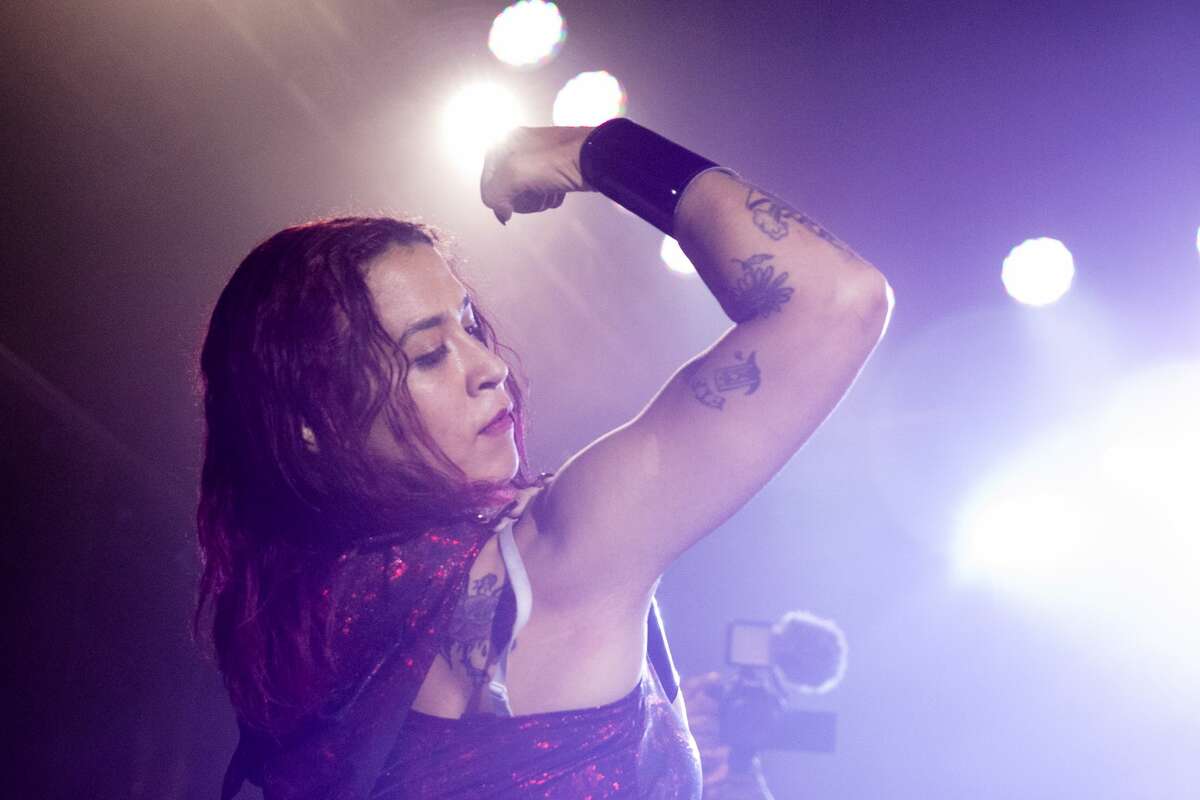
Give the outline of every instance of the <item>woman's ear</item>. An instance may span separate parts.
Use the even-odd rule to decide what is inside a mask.
[[[301,438],[304,443],[307,450],[312,453],[319,453],[319,447],[317,444],[315,434],[313,430],[306,422],[302,422],[300,429]]]

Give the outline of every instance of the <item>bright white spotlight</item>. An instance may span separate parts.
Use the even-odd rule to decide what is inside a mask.
[[[1053,434],[1039,436],[977,488],[961,512],[954,556],[961,578],[990,580],[1015,588],[1056,593],[1068,588],[1067,569],[1108,590],[1150,577],[1148,585],[1136,587],[1144,598],[1164,592],[1174,578],[1200,600],[1200,587],[1189,577],[1200,572],[1200,504],[1195,491],[1200,473],[1200,364],[1164,365],[1128,378],[1122,386],[1104,390],[1108,405],[1090,415],[1079,416]],[[1137,560],[1163,560],[1152,569],[1134,569]]]
[[[660,256],[668,268],[674,272],[681,274],[696,274],[694,267],[682,250],[678,242],[672,236],[664,236],[660,251]]]
[[[1066,564],[1077,558],[1087,543],[1083,522],[1074,506],[1076,498],[1059,486],[1057,492],[1047,486],[1029,485],[1021,478],[1014,477],[981,493],[963,514],[959,536],[955,543],[954,557],[959,575],[966,579],[986,578],[1003,580],[1011,584],[1023,581],[1039,582],[1052,580]],[[1041,476],[1053,480],[1054,476]]]
[[[623,114],[626,107],[626,94],[618,80],[605,70],[581,73],[567,82],[557,94],[553,107],[553,121],[555,125],[578,126],[593,126]]]
[[[447,153],[458,166],[469,174],[479,174],[488,148],[519,124],[522,112],[514,96],[500,86],[489,83],[479,83],[465,87],[452,97],[445,109],[443,120],[444,145]]]
[[[1039,619],[1059,616],[1071,632],[1093,637],[1123,659],[1134,653],[1137,670],[1157,662],[1159,673],[1170,671],[1185,682],[1179,686],[1200,695],[1200,632],[1195,624],[1195,609],[1200,606],[1200,502],[1195,491],[1200,470],[1200,364],[1167,364],[1130,377],[1119,387],[1102,387],[1108,402],[1092,414],[1078,415],[1056,431],[1031,440],[1013,459],[976,487],[961,512],[953,553],[957,576],[968,583],[989,584],[1036,606]]]
[[[1200,367],[1187,364],[1168,364],[1149,370],[1126,383],[1114,396],[1108,413],[1103,437],[1104,449],[1100,465],[1106,478],[1117,488],[1152,505],[1157,515],[1186,524],[1190,530],[1200,532],[1200,499],[1195,496],[1200,480]],[[1200,536],[1192,536],[1197,554],[1200,558]]]
[[[1075,271],[1072,255],[1063,243],[1055,239],[1044,237],[1028,240],[1013,248],[1003,262],[1001,279],[1009,295],[1022,304],[1037,306],[1050,304],[1060,299],[1070,288]]]
[[[562,16],[554,3],[541,0],[521,0],[504,9],[494,20],[489,34],[488,47],[500,61],[515,67],[531,67],[546,63],[555,56],[565,40],[566,34]]]

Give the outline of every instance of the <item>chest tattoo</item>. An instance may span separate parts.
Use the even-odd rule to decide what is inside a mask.
[[[457,606],[450,621],[448,632],[440,652],[453,669],[461,667],[474,689],[480,687],[486,679],[493,646],[491,639],[492,628],[502,593],[503,587],[498,576],[493,573],[471,581],[467,593]]]

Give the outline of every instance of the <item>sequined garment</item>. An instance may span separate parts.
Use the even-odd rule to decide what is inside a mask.
[[[378,800],[409,800],[413,798],[548,798],[576,800],[587,798],[698,798],[700,777],[692,755],[690,737],[663,696],[652,687],[654,678],[645,675],[633,691],[618,701],[595,708],[508,717],[479,714],[450,720],[410,711],[389,764],[375,789]]]
[[[232,798],[245,778],[262,787],[265,800],[411,800],[430,798],[630,798],[699,800],[701,783],[699,760],[690,734],[671,703],[654,667],[647,661],[638,685],[625,698],[598,708],[502,718],[474,715],[453,721],[408,711],[443,640],[458,598],[464,594],[471,566],[492,530],[481,526],[462,533],[431,532],[407,542],[369,541],[340,560],[329,592],[338,614],[335,685],[343,687],[322,711],[293,733],[273,741],[244,728],[221,795]]]
[[[496,671],[479,712],[469,712],[459,719],[446,719],[410,710],[374,793],[377,800],[410,800],[414,798],[683,798],[699,797],[700,776],[693,741],[680,713],[672,704],[673,696],[659,679],[659,669],[669,673],[668,685],[677,690],[676,675],[664,648],[649,647],[637,685],[620,700],[596,707],[513,716],[503,679],[507,673],[508,645],[499,650]],[[532,589],[509,527],[501,526],[499,537],[517,622],[505,631],[507,641],[516,635],[532,604]],[[649,637],[662,636],[656,607],[648,625]]]

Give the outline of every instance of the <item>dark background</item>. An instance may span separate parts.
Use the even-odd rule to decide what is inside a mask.
[[[3,269],[0,273],[0,448],[10,708],[9,797],[213,798],[235,737],[232,717],[215,672],[189,640],[196,567],[192,527],[202,427],[194,391],[195,358],[212,303],[237,262],[258,240],[290,222],[343,212],[415,213],[455,234],[469,275],[523,359],[532,387],[532,460],[545,470],[637,411],[677,364],[715,339],[726,323],[701,284],[660,269],[655,232],[598,197],[570,197],[563,209],[500,227],[478,202],[475,183],[446,163],[438,144],[440,107],[463,80],[491,76],[518,92],[544,125],[557,87],[580,70],[609,69],[628,89],[630,116],[788,197],[886,272],[899,300],[891,331],[848,399],[812,443],[744,510],[668,572],[659,594],[681,670],[688,674],[721,667],[725,622],[807,608],[841,622],[852,646],[844,685],[807,705],[840,714],[836,755],[768,754],[765,767],[778,797],[1185,797],[1196,790],[1200,644],[1172,628],[1147,646],[1127,621],[1090,617],[1099,633],[1077,636],[1079,616],[1054,615],[994,587],[962,586],[947,578],[954,506],[994,455],[1081,413],[1119,377],[1145,366],[1200,358],[1200,264],[1200,6],[1196,3],[920,3],[560,2],[570,33],[560,56],[540,71],[516,72],[497,64],[484,45],[499,2],[89,0],[4,4],[2,37]],[[1002,293],[998,265],[1015,243],[1048,234],[1069,244],[1079,270],[1072,295],[1050,311],[1018,308]],[[1150,616],[1195,620],[1196,593]]]

